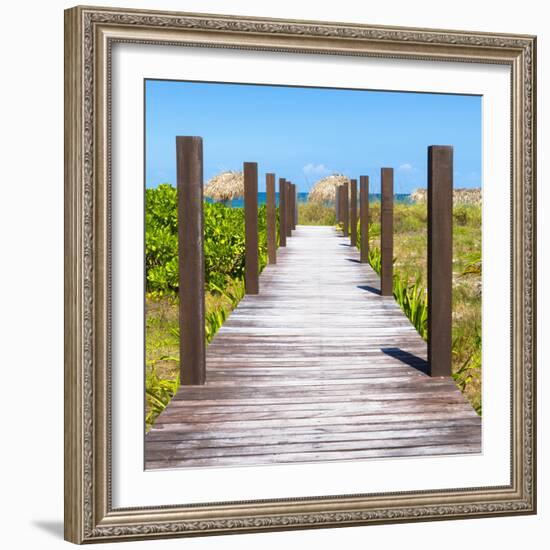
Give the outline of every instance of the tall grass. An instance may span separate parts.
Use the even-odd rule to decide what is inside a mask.
[[[393,295],[396,301],[423,339],[427,341],[427,328],[428,310],[427,293],[422,284],[422,280],[418,277],[413,284],[408,283],[408,276],[402,277],[399,273],[393,272]],[[381,254],[380,249],[376,247],[371,247],[369,251],[368,259],[369,263],[375,272],[380,276],[381,268]]]
[[[319,203],[298,203],[298,224],[303,225],[335,225],[335,212],[334,207]]]
[[[402,279],[398,274],[394,274],[393,281],[393,294],[397,302],[405,314],[422,338],[427,341],[428,335],[427,325],[428,319],[428,306],[427,293],[419,277],[413,284],[409,284],[406,277]]]
[[[146,399],[147,407],[145,419],[146,427],[146,432],[150,429],[158,415],[163,411],[177,391],[180,383],[180,377],[178,372],[175,379],[170,379],[162,378],[159,374],[155,362],[149,364],[146,370]]]
[[[179,387],[180,378],[179,355],[174,348],[174,355],[162,355],[155,359],[148,361],[146,372],[146,431],[150,429],[157,417],[169,403]],[[210,343],[230,314],[244,296],[245,291],[244,280],[238,278],[232,282],[232,287],[223,288],[212,285],[212,290],[218,294],[225,302],[219,300],[217,305],[208,307],[205,316],[205,340],[206,344]],[[169,377],[159,371],[158,365],[162,362],[169,362],[177,366],[175,376]],[[179,342],[180,330],[178,322],[167,326],[169,334],[173,339],[175,346]]]

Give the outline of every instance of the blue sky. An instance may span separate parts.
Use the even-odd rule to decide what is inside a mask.
[[[146,80],[146,187],[155,187],[161,183],[176,184],[175,135],[197,135],[203,137],[205,184],[213,175],[226,170],[242,170],[243,161],[258,161],[260,191],[265,191],[265,172],[272,172],[297,184],[300,192],[307,191],[319,178],[335,172],[358,178],[362,174],[370,176],[370,189],[374,194],[380,190],[380,167],[394,167],[394,192],[405,193],[426,185],[427,146],[432,145],[454,145],[454,187],[480,187],[481,180],[481,96],[473,96],[274,86],[183,82]]]

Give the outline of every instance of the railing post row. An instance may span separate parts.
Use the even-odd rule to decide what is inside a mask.
[[[180,383],[184,385],[203,385],[206,380],[205,351],[205,288],[203,228],[203,155],[202,138],[193,136],[176,136],[178,233],[179,285],[179,323]]]

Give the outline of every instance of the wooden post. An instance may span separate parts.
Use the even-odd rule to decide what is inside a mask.
[[[369,180],[368,176],[360,176],[360,259],[361,263],[368,263],[369,243],[368,221],[369,217],[369,201],[368,197],[369,189]]]
[[[271,173],[266,173],[266,222],[267,242],[268,262],[271,264],[276,264],[276,215],[275,192],[275,174]]]
[[[179,340],[180,362],[180,383],[184,385],[203,385],[206,380],[205,353],[205,285],[203,236],[203,157],[202,138],[191,136],[176,136],[177,175],[178,241],[179,273],[179,320],[180,336]]]
[[[295,225],[296,227],[299,223],[299,192],[297,188],[296,189],[296,198],[295,221]]]
[[[294,187],[295,187],[293,183],[289,183],[289,224],[291,231],[295,229],[294,224]]]
[[[294,226],[295,230],[299,222],[299,193],[297,187],[295,189],[295,224]]]
[[[297,200],[297,192],[296,185],[292,183],[292,229],[294,230],[296,229],[297,217],[297,207],[298,209]]]
[[[393,168],[381,168],[381,185],[382,189],[381,210],[381,289],[381,295],[386,296],[393,296]]]
[[[349,234],[349,188],[348,183],[344,183],[342,193],[343,198],[342,203],[342,211],[343,233],[344,237],[347,237]]]
[[[341,191],[341,187],[339,184],[335,189],[335,215],[336,223],[340,222],[340,209],[341,195],[340,197]]]
[[[355,248],[357,244],[357,179],[350,179],[350,191],[351,189],[350,198],[350,245]]]
[[[339,187],[339,221],[343,226],[344,220],[344,186],[342,185],[340,186]]]
[[[283,178],[279,178],[279,247],[286,247],[286,188],[286,180]]]
[[[292,182],[286,181],[285,189],[286,201],[286,236],[291,238],[292,234],[292,220],[291,197],[291,190]]]
[[[245,288],[246,294],[259,294],[259,271],[258,248],[258,190],[257,163],[253,162],[245,162],[243,167],[244,179],[244,190],[245,228]]]
[[[451,376],[452,354],[452,243],[453,171],[453,146],[429,146],[428,151],[428,343],[428,373],[432,376]]]

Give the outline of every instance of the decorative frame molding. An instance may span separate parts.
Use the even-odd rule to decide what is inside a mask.
[[[536,303],[535,272],[536,199],[535,96],[536,37],[530,36],[371,26],[365,25],[102,8],[76,7],[65,11],[65,468],[65,539],[76,543],[196,535],[386,523],[536,513],[536,379]],[[128,42],[307,53],[501,64],[510,66],[512,86],[512,266],[512,436],[511,485],[502,487],[339,496],[114,510],[111,504],[110,433],[110,159],[110,51],[114,42]]]

